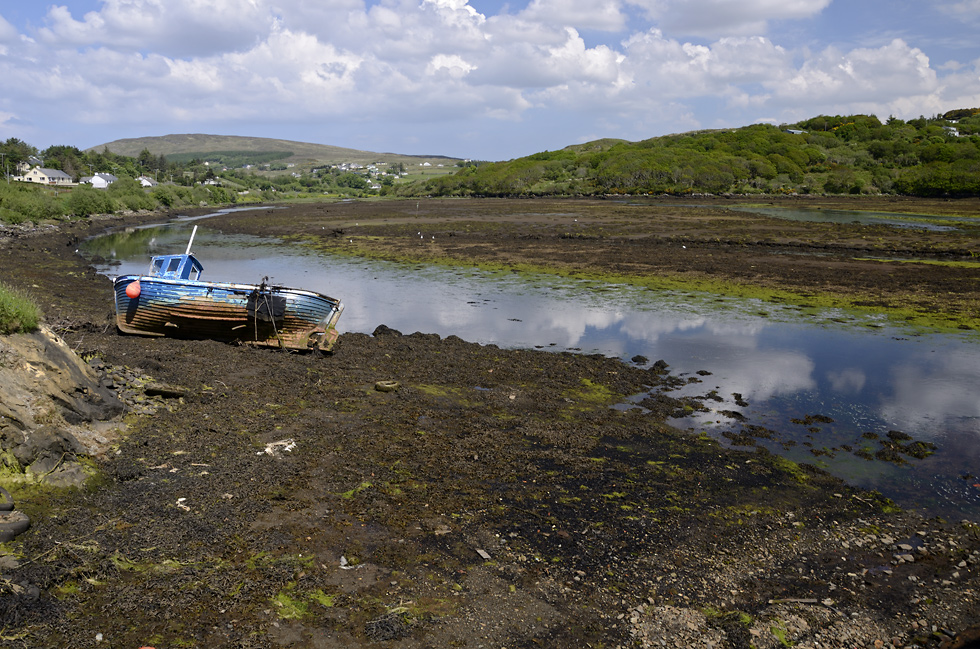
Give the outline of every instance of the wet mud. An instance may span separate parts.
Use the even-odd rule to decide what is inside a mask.
[[[143,215],[9,234],[0,247],[0,278],[35,294],[50,322],[74,350],[109,374],[123,370],[174,388],[156,396],[166,407],[128,410],[125,430],[107,453],[91,460],[100,475],[84,488],[65,491],[16,486],[11,490],[33,527],[8,545],[0,585],[0,637],[12,647],[606,647],[949,646],[980,623],[980,531],[974,522],[930,520],[899,511],[877,494],[861,492],[810,466],[793,464],[759,448],[725,449],[714,440],[678,431],[664,423],[679,407],[668,395],[678,381],[666,363],[626,363],[596,355],[502,349],[422,332],[396,332],[379,323],[373,334],[344,333],[331,355],[300,354],[203,341],[121,336],[111,323],[111,285],[74,252],[79,239],[104,228],[160,218]],[[581,272],[692,274],[803,288],[827,287],[884,304],[917,296],[920,307],[951,313],[975,305],[977,270],[857,261],[854,251],[961,259],[976,241],[961,233],[948,242],[881,231],[880,241],[858,245],[866,230],[748,219],[667,202],[639,215],[623,202],[485,200],[301,205],[215,217],[211,224],[230,231],[291,237],[355,254],[552,265]],[[658,389],[641,408],[611,408],[629,396]],[[810,241],[821,254],[785,255]]]

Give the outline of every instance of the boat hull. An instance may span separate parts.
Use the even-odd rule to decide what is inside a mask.
[[[221,340],[259,346],[277,347],[286,349],[331,351],[338,336],[335,326],[344,307],[340,301],[312,291],[263,284],[259,285],[162,278],[151,276],[126,275],[114,279],[115,305],[117,327],[121,332],[139,335]],[[139,281],[139,291],[129,286]]]

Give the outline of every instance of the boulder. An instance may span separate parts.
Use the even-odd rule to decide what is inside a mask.
[[[118,429],[111,421],[124,411],[124,406],[112,392],[101,384],[97,373],[46,326],[34,332],[0,337],[0,464],[14,470],[25,470],[40,480],[65,485],[83,483],[86,476],[82,466],[75,461],[78,456],[101,454],[110,446],[111,431]]]
[[[42,422],[59,417],[70,425],[110,419],[123,411],[123,405],[109,390],[101,386],[95,371],[69,348],[63,340],[46,327],[41,327],[36,332],[0,337],[0,429],[12,427],[21,431],[34,429]]]

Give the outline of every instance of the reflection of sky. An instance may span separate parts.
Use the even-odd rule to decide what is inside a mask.
[[[934,436],[940,436],[943,430],[951,427],[964,426],[972,429],[980,442],[980,391],[977,384],[977,376],[980,371],[980,349],[956,346],[950,349],[926,347],[904,357],[893,366],[891,379],[894,389],[891,398],[883,400],[882,409],[884,418],[902,422],[906,427],[932,432]]]
[[[249,237],[224,237],[221,244],[202,226],[192,247],[205,265],[205,278],[250,283],[269,275],[273,282],[314,290],[342,299],[345,304],[340,330],[370,333],[381,323],[405,333],[419,331],[508,347],[575,349],[628,359],[640,354],[652,362],[663,358],[675,373],[711,372],[682,393],[699,395],[714,389],[726,402],[707,404],[718,409],[742,410],[750,421],[782,431],[795,429],[790,419],[818,413],[835,419],[833,425],[823,425],[840,442],[855,444],[862,432],[897,430],[941,444],[941,452],[920,466],[949,473],[980,471],[980,345],[952,336],[899,337],[894,332],[832,327],[779,316],[759,317],[758,311],[767,307],[756,302],[704,300],[685,295],[551,278],[534,278],[534,285],[515,275],[319,257],[296,246],[271,246]],[[119,242],[112,245],[121,264],[105,271],[113,275],[145,272],[148,263],[146,242],[131,249]],[[153,231],[153,253],[184,252],[188,232]],[[865,486],[880,486],[880,467],[843,467],[839,473]],[[732,425],[727,419],[711,413],[686,425]],[[740,409],[731,394],[739,393],[750,405]]]

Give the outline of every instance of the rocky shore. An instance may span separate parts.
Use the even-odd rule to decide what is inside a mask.
[[[46,330],[0,339],[3,404],[0,426],[5,462],[2,482],[32,526],[1,547],[0,639],[11,646],[40,647],[714,647],[976,647],[980,612],[980,528],[975,521],[943,521],[898,511],[879,495],[856,490],[810,466],[795,465],[755,447],[730,451],[706,436],[691,436],[666,426],[667,409],[610,409],[630,395],[654,389],[666,396],[691,377],[673,376],[667,363],[627,363],[597,356],[505,349],[379,326],[372,334],[344,333],[333,355],[313,356],[200,341],[120,336],[111,325],[111,287],[74,252],[78,240],[104,228],[159,219],[159,215],[138,215],[10,233],[0,241],[0,280],[35,294],[45,313]],[[266,216],[269,232],[322,218],[325,233],[370,220],[357,205],[291,206]],[[502,235],[489,218],[480,228],[501,255],[516,255],[529,239]],[[243,231],[263,227],[255,214],[241,221]],[[505,204],[489,201],[488,214],[499,213]]]

